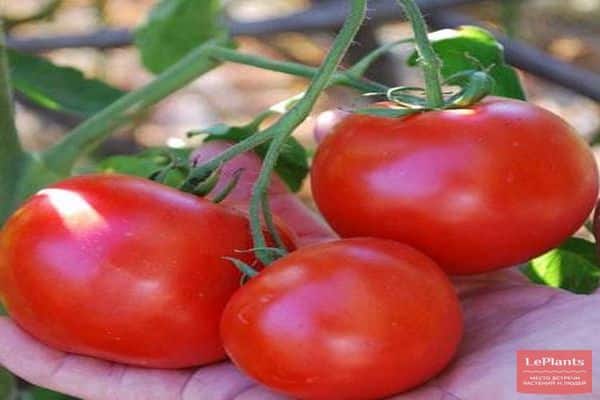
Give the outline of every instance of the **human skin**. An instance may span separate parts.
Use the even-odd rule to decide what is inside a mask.
[[[582,349],[600,353],[600,342],[597,332],[600,327],[600,293],[587,296],[575,295],[564,291],[530,284],[517,270],[509,269],[498,272],[454,279],[463,307],[465,319],[465,335],[456,360],[439,376],[420,388],[393,398],[399,400],[556,400],[562,397],[554,395],[525,395],[516,392],[516,351],[523,349]],[[230,363],[222,363],[194,370],[151,370],[126,366],[91,358],[66,354],[45,346],[21,330],[9,318],[0,318],[0,364],[30,382],[88,400],[283,400],[287,398],[274,393],[245,377]],[[300,246],[335,238],[329,228],[277,180],[270,189],[272,208],[299,236]],[[245,154],[233,160],[225,168],[225,175],[230,174],[243,165],[249,172],[232,197],[233,202],[242,205],[248,200],[250,187],[260,165],[260,160],[252,154]],[[203,147],[200,157],[208,158],[224,148],[227,144],[214,142]],[[568,396],[569,400],[592,400],[600,397],[600,384],[595,384],[591,394]],[[593,374],[594,383],[600,382],[600,357],[594,357]]]

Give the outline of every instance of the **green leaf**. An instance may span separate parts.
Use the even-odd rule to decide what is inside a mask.
[[[0,301],[0,316],[6,316],[7,314],[7,313],[2,303]]]
[[[11,68],[11,78],[15,89],[37,105],[53,110],[59,111],[82,117],[88,117],[107,107],[122,96],[124,92],[109,85],[99,80],[86,78],[79,70],[69,67],[58,66],[44,58],[9,50],[8,55]]]
[[[0,399],[5,400],[17,400],[18,396],[18,390],[16,385],[16,381],[13,375],[8,371],[4,369],[0,368]]]
[[[586,240],[578,238],[570,238],[562,245],[532,260],[522,268],[523,273],[533,282],[567,290],[579,294],[589,294],[595,291],[600,283],[600,269],[595,244]]]
[[[153,148],[134,155],[121,155],[109,157],[101,161],[98,170],[102,172],[113,173],[117,173],[142,177],[147,178],[158,170],[165,167],[169,162],[169,158],[166,153],[172,154],[182,160],[188,160],[190,153],[190,149]],[[186,176],[183,172],[175,169],[169,172],[164,184],[173,187],[177,187],[182,183]]]
[[[221,5],[220,0],[161,0],[154,8],[145,24],[137,29],[135,36],[135,44],[141,52],[143,64],[154,73],[160,73],[184,57],[188,52],[210,39],[220,36],[228,35],[226,25],[222,22]]]
[[[275,167],[277,173],[292,191],[297,192],[301,187],[304,180],[309,173],[308,156],[306,150],[294,137],[288,137],[285,142]],[[208,134],[204,141],[221,140],[226,140],[235,142],[239,142],[256,133],[258,128],[257,123],[255,122],[245,126],[235,126],[231,127],[224,124],[218,124],[204,130],[201,132]],[[268,151],[271,141],[269,141],[255,148],[255,153],[264,159]]]
[[[76,398],[63,394],[51,391],[43,388],[32,386],[27,389],[23,392],[21,394],[20,400],[77,400]]]
[[[491,33],[481,28],[473,26],[463,26],[457,30],[447,29],[431,33],[430,38],[435,51],[442,60],[442,76],[446,79],[460,72],[467,70],[490,68],[489,73],[495,80],[495,84],[492,95],[525,100],[526,96],[517,73],[513,68],[505,63],[503,46],[499,43]],[[418,65],[418,55],[415,51],[407,61],[409,65],[414,66]]]

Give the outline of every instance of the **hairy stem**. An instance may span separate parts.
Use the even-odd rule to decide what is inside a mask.
[[[221,61],[225,61],[252,66],[260,68],[308,78],[313,78],[318,71],[318,68],[312,67],[297,63],[291,62],[273,60],[242,53],[228,48],[220,47],[213,47],[211,52],[213,56]],[[358,78],[342,72],[336,72],[332,77],[331,84],[338,84],[352,88],[362,92],[373,92],[387,90],[386,86],[364,79]]]
[[[90,151],[109,135],[118,127],[132,120],[137,114],[181,88],[201,75],[211,70],[217,65],[210,56],[212,45],[219,43],[216,39],[202,46],[198,47],[176,64],[163,73],[154,81],[142,88],[126,95],[102,111],[81,124],[56,145],[43,155],[46,165],[58,174],[68,175],[76,161],[81,155]]]
[[[423,70],[426,87],[426,92],[428,107],[436,109],[443,107],[444,102],[440,80],[440,76],[441,62],[434,50],[428,37],[427,25],[421,12],[414,0],[397,0],[403,8],[405,13],[412,25],[415,38],[416,45],[420,60],[419,62]]]
[[[255,248],[260,249],[266,247],[266,243],[261,224],[261,206],[264,201],[268,201],[265,197],[275,165],[280,155],[282,146],[293,131],[309,114],[321,93],[328,86],[333,75],[359,29],[364,19],[366,10],[366,0],[353,0],[350,13],[343,27],[335,40],[329,53],[306,92],[305,96],[271,128],[275,136],[265,157],[261,171],[252,191],[252,197],[249,211],[250,217],[252,234]],[[273,261],[273,256],[265,251],[257,250],[257,257],[266,265]]]

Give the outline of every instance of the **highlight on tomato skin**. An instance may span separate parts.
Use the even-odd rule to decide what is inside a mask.
[[[5,224],[0,243],[0,296],[12,318],[28,333],[57,349],[122,363],[154,368],[182,368],[202,365],[226,359],[218,329],[221,313],[230,296],[240,287],[241,274],[226,257],[238,258],[256,266],[255,258],[250,250],[253,246],[246,214],[141,178],[109,174],[70,178],[41,191],[28,200]],[[292,239],[283,234],[290,246]]]
[[[274,390],[295,398],[312,400],[339,399],[355,400],[378,399],[406,391],[426,382],[437,374],[451,361],[461,340],[463,329],[462,313],[455,291],[446,274],[428,257],[413,248],[393,241],[371,238],[357,238],[334,241],[302,248],[277,261],[243,286],[230,300],[223,313],[221,328],[224,345],[232,361],[247,375]]]
[[[592,210],[598,195],[598,169],[592,153],[581,137],[559,117],[535,105],[517,100],[490,97],[468,109],[433,111],[402,118],[392,118],[353,114],[340,122],[318,148],[311,173],[313,195],[318,208],[335,231],[343,237],[371,236],[390,239],[411,245],[433,258],[450,274],[474,274],[512,266],[529,260],[557,246],[579,229]]]

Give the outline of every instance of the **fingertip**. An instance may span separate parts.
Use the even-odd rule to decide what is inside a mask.
[[[253,152],[249,151],[236,156],[224,164],[222,167],[219,181],[212,193],[218,193],[223,190],[239,170],[243,171],[236,186],[228,196],[228,200],[233,201],[248,201],[251,196],[252,188],[259,175],[262,165],[262,161],[260,157]],[[211,141],[204,144],[193,152],[190,158],[193,165],[199,165],[212,159],[230,147],[233,143],[226,141]],[[281,179],[274,173],[268,190],[270,195],[285,193],[289,190]]]

